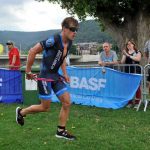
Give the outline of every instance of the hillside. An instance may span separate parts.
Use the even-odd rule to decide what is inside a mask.
[[[16,46],[22,50],[27,50],[31,47],[36,43],[47,38],[51,35],[55,33],[62,31],[60,30],[50,30],[46,31],[32,32],[28,32],[10,31],[0,31],[0,43],[4,45],[9,40],[10,40],[14,41]],[[90,20],[88,20],[80,23],[80,28],[76,38],[74,42],[74,43],[91,42],[99,42],[108,41],[112,41],[112,39],[109,35],[104,32],[101,32],[100,29],[99,25],[96,21]]]

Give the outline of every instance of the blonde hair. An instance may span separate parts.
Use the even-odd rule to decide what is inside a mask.
[[[68,17],[64,19],[61,24],[62,28],[64,27],[68,27],[66,28],[70,27],[71,24],[75,25],[74,26],[74,27],[78,27],[79,25],[78,21],[74,18],[72,17]]]

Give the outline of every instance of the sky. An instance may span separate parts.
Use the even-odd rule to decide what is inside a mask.
[[[5,30],[10,31],[42,31],[54,29],[61,29],[61,23],[64,18],[70,16],[67,12],[66,10],[62,9],[61,8],[58,4],[53,4],[46,1],[44,2],[38,2],[34,0],[0,0],[0,30],[3,31]],[[77,16],[76,19],[78,19]]]

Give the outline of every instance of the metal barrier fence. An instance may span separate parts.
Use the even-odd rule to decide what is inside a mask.
[[[143,78],[141,82],[141,89],[142,93],[141,98],[139,104],[137,108],[137,112],[138,111],[142,103],[144,104],[144,111],[146,111],[148,104],[148,103],[150,100],[148,97],[149,93],[147,89],[147,79],[149,72],[150,68],[150,64],[147,65],[143,67],[143,66],[136,64],[131,64],[133,65],[127,64],[118,64],[110,66],[105,66],[111,68],[118,71],[129,73],[136,74],[134,73],[139,74],[140,74],[144,77]],[[100,67],[99,65],[74,65],[75,67],[88,68]],[[3,68],[7,68],[7,66],[0,66]],[[101,67],[104,69],[102,70],[105,71],[105,67]]]
[[[148,97],[150,93],[149,92],[149,84],[148,86],[149,83],[148,82],[150,82],[150,78],[149,75],[150,77],[150,64],[148,64],[144,66],[143,69],[143,86],[142,95],[142,99],[141,99],[138,107],[137,110],[138,111],[142,103],[144,104],[144,111],[146,111],[148,104],[148,103],[150,100],[150,98]],[[149,80],[149,81],[146,80],[149,78]]]
[[[105,69],[105,67],[111,68],[115,70],[117,70],[123,72],[130,73],[143,74],[143,67],[141,65],[135,64],[117,64],[115,65],[114,65],[102,67],[103,68]],[[100,66],[96,64],[94,65],[72,65],[76,67],[87,68],[100,67]]]

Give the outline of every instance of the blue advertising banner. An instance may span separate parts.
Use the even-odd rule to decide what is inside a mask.
[[[23,102],[22,87],[22,79],[21,72],[17,70],[10,70],[4,69],[0,69],[0,102],[3,103],[21,103]]]
[[[125,73],[108,68],[97,67],[93,68],[87,68],[71,67],[67,67],[68,75],[69,75],[71,80],[70,84],[68,84],[68,88],[71,95],[71,99],[73,103],[78,104],[93,106],[100,107],[117,109],[125,106],[128,102],[130,100],[133,98],[140,84],[142,77],[142,75],[136,74],[131,74]],[[58,100],[54,95],[53,99],[54,101],[58,101]]]

